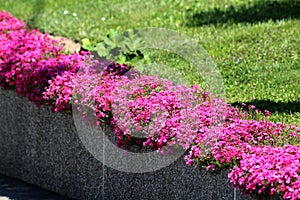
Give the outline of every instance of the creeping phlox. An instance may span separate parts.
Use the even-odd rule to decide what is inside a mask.
[[[277,195],[285,199],[300,199],[300,128],[293,125],[271,122],[266,119],[270,116],[269,110],[263,113],[250,104],[247,112],[228,105],[224,100],[215,98],[208,92],[196,86],[175,85],[170,81],[153,76],[142,75],[131,66],[108,61],[101,62],[94,60],[90,53],[79,53],[67,54],[63,52],[63,45],[36,30],[27,30],[25,24],[6,12],[0,12],[0,86],[4,88],[15,88],[18,94],[26,97],[38,105],[43,104],[51,105],[54,111],[71,113],[73,104],[84,118],[88,119],[89,113],[94,116],[95,124],[100,126],[109,125],[117,138],[117,147],[126,148],[131,145],[138,145],[160,151],[163,147],[176,144],[187,150],[185,160],[188,165],[200,165],[211,171],[227,168],[231,170],[228,176],[233,186],[241,189],[246,193],[253,193],[265,195]],[[262,116],[257,120],[252,119],[254,114]],[[135,137],[137,133],[142,134],[142,138]]]
[[[7,88],[15,88],[18,94],[26,97],[30,100],[39,105],[45,101],[42,94],[45,89],[45,87],[49,85],[48,81],[66,71],[75,73],[78,68],[83,64],[85,59],[87,59],[87,55],[75,54],[63,54],[63,45],[59,44],[59,42],[50,38],[48,34],[43,34],[36,30],[27,30],[24,23],[14,18],[11,14],[4,12],[0,12],[0,86]]]

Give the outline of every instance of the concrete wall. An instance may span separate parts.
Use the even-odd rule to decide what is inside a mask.
[[[24,181],[58,193],[71,198],[80,199],[194,199],[209,200],[222,199],[226,200],[237,199],[250,199],[249,197],[243,196],[238,192],[234,196],[234,190],[229,183],[226,170],[216,175],[207,174],[203,169],[190,167],[185,164],[182,157],[169,166],[157,171],[138,174],[121,172],[102,165],[102,163],[94,158],[84,147],[77,135],[72,116],[61,113],[53,113],[46,107],[37,108],[34,104],[21,97],[17,96],[14,91],[5,91],[0,88],[0,173],[12,177],[20,179]]]

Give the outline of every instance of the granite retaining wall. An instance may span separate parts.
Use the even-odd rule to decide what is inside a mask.
[[[207,173],[203,169],[191,167],[186,165],[182,157],[167,167],[161,169],[153,172],[141,173],[129,173],[121,172],[105,166],[88,152],[77,135],[72,116],[62,113],[53,113],[46,107],[37,108],[33,103],[28,101],[24,98],[16,95],[15,91],[7,91],[0,89],[0,173],[11,177],[20,179],[24,181],[58,193],[67,197],[78,199],[190,199],[213,200],[222,199],[227,200],[250,199],[250,196],[243,196],[232,188],[227,177],[227,170],[215,175]]]

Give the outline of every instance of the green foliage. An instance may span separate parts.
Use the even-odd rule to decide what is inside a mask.
[[[150,59],[148,55],[143,50],[143,40],[139,37],[132,32],[134,31],[128,31],[125,33],[119,33],[115,30],[111,29],[107,34],[105,38],[100,42],[93,46],[89,39],[82,39],[82,46],[83,48],[91,51],[95,51],[100,58],[101,59],[111,59],[116,61],[120,63],[132,64],[132,65],[144,63],[149,63]]]
[[[85,38],[81,40],[82,44],[82,47],[87,50],[92,51],[93,51],[95,47],[94,46],[88,38]]]

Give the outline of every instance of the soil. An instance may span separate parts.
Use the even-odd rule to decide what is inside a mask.
[[[49,37],[60,42],[61,43],[65,44],[64,49],[64,50],[72,53],[74,52],[78,53],[80,51],[81,47],[82,46],[78,43],[77,43],[70,39],[59,36],[51,36]]]

